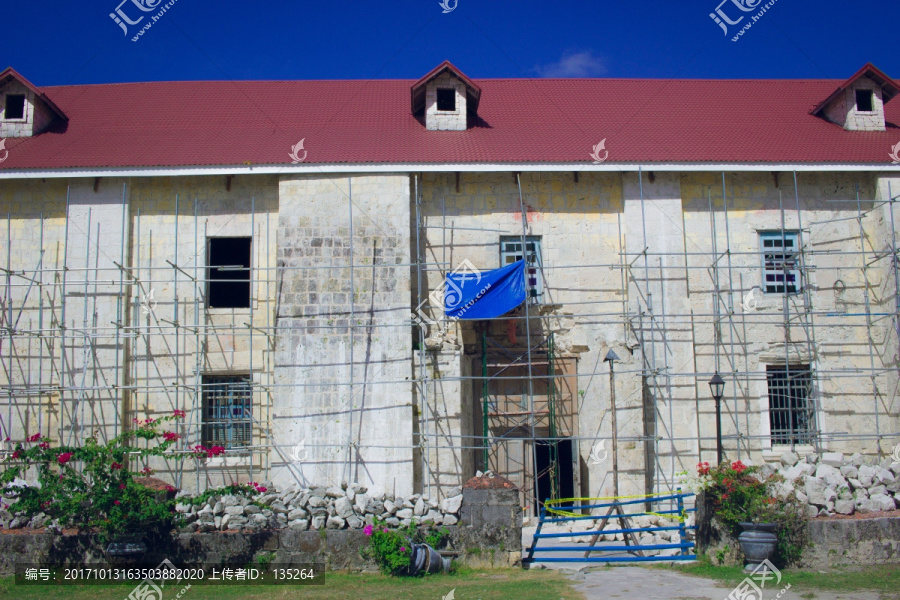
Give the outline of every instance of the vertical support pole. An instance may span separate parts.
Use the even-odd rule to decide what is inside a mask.
[[[67,266],[69,221],[70,215],[70,186],[67,186],[66,199],[66,209],[64,239],[63,260],[61,289],[60,306],[61,314],[59,323],[61,343],[60,342],[61,361],[59,379],[59,439],[61,445],[64,435],[64,428],[66,389],[66,314],[66,288],[68,267]]]
[[[615,389],[614,366],[615,360],[608,360],[610,367],[609,375],[610,385],[610,403],[611,425],[612,449],[613,490],[614,502],[618,500],[619,492],[618,465],[618,446],[617,423],[616,398]]]
[[[798,223],[798,258],[800,267],[802,290],[802,305],[803,324],[807,339],[807,350],[810,362],[810,388],[807,395],[807,408],[812,414],[813,429],[811,439],[817,453],[820,449],[820,440],[819,433],[821,429],[818,423],[819,412],[816,406],[818,395],[815,391],[818,387],[815,375],[818,371],[815,367],[818,351],[817,345],[815,341],[815,332],[814,313],[812,305],[812,298],[809,292],[810,287],[807,277],[809,271],[806,266],[805,243],[799,195],[799,190],[796,170],[793,175],[795,194],[795,200]]]
[[[257,388],[255,379],[253,358],[254,350],[253,340],[254,330],[254,305],[258,295],[255,287],[257,279],[254,275],[259,262],[254,258],[258,255],[255,222],[255,196],[251,196],[251,252],[249,268],[250,293],[249,300],[249,323],[247,329],[249,338],[248,343],[249,352],[248,363],[250,394],[250,408],[251,424],[249,444],[251,448],[255,446],[253,442],[254,436],[254,427],[259,421],[252,415],[256,412],[257,400]],[[250,479],[254,481],[252,473],[254,458],[254,453],[251,449],[249,453],[250,463]]]
[[[717,441],[716,445],[717,457],[717,465],[721,465],[723,457],[722,432],[721,423],[721,397],[716,396],[715,400],[716,420],[716,431]]]
[[[898,340],[898,344],[900,344],[900,279],[897,278],[900,274],[900,268],[898,268],[898,262],[900,262],[900,258],[898,254],[896,238],[896,227],[893,208],[895,201],[892,194],[891,183],[892,182],[888,181],[888,201],[889,219],[891,227],[892,237],[892,267],[895,286],[895,324]],[[900,365],[897,369],[900,370]]]
[[[43,399],[44,394],[43,387],[43,349],[44,345],[43,338],[44,334],[43,321],[43,303],[44,299],[43,280],[44,226],[44,216],[42,211],[40,214],[40,246],[42,255],[42,259],[39,268],[39,283],[38,288],[39,292],[38,313],[38,410],[38,431],[43,432]],[[47,434],[49,437],[49,430]]]
[[[489,470],[489,429],[488,374],[486,347],[486,339],[487,335],[486,331],[482,331],[481,341],[482,357],[482,434],[483,456],[483,467],[484,471]]]
[[[353,420],[354,384],[355,386],[354,372],[355,368],[354,347],[355,315],[355,293],[354,264],[355,260],[352,188],[352,177],[348,177],[349,236],[350,252],[350,291],[349,295],[350,307],[349,338],[350,352],[349,379],[350,377],[348,410],[349,414],[349,422],[346,455],[346,480],[350,482],[352,471],[351,465]]]
[[[537,471],[538,465],[537,459],[535,423],[535,414],[531,349],[530,318],[530,299],[528,295],[527,274],[527,215],[521,187],[521,179],[520,174],[516,172],[516,181],[519,195],[522,225],[522,254],[525,265],[524,275],[526,282],[525,318],[526,322],[526,341],[528,372],[528,379],[527,384],[529,403],[530,427],[532,451],[534,488],[533,492],[536,503],[538,501],[538,475]]]
[[[274,304],[271,299],[273,295],[269,293],[271,272],[270,255],[270,221],[271,207],[266,205],[266,243],[265,247],[266,265],[266,281],[264,298],[266,298],[266,344],[268,345],[270,339],[274,339],[271,328],[271,317]],[[274,354],[274,344],[272,344],[269,352],[264,353],[264,372],[266,376],[265,400],[266,404],[266,422],[267,433],[271,430],[271,358]],[[266,480],[270,480],[270,455],[267,447],[265,454]],[[269,444],[274,443],[270,434],[267,438]],[[276,281],[277,279],[277,267],[276,269]]]
[[[677,499],[677,504],[679,523],[680,544],[686,544],[686,532],[685,521],[684,502],[681,488],[676,489]],[[686,555],[688,554],[686,546],[680,549],[680,555]]]
[[[532,562],[536,546],[538,542],[540,533],[546,517],[546,503],[541,508],[539,516],[539,521],[533,539],[532,543],[528,550],[528,554],[523,562]]]
[[[180,265],[179,254],[179,194],[176,194],[175,199],[174,232],[174,263],[179,266],[173,269],[173,290],[174,294],[173,309],[173,323],[175,330],[175,352],[173,357],[175,369],[175,408],[181,410],[180,391],[183,384],[181,373],[181,360],[179,307],[179,290],[178,286],[179,282],[178,277]]]
[[[736,375],[737,371],[735,359],[735,353],[734,332],[735,328],[734,319],[734,288],[732,258],[730,247],[730,227],[728,213],[727,194],[725,174],[723,170],[722,175],[723,214],[725,223],[726,245],[725,251],[728,268],[728,307],[729,333],[729,355],[728,359],[730,376],[732,380],[732,394],[733,410],[732,419],[737,437],[735,441],[735,447],[737,458],[741,458],[740,430],[738,416],[738,388]]]
[[[124,416],[121,412],[124,406],[123,400],[124,374],[124,360],[120,360],[122,350],[121,335],[124,319],[124,274],[126,251],[126,229],[127,209],[126,200],[127,184],[123,183],[121,211],[122,215],[120,233],[121,237],[119,271],[119,290],[117,298],[116,324],[115,364],[116,392],[114,397],[117,404],[114,408],[115,417],[113,437],[117,437],[119,432],[120,420],[124,420]]]
[[[425,344],[425,323],[421,321],[418,325],[419,365],[419,375],[417,383],[419,392],[420,403],[418,419],[419,426],[418,447],[422,457],[422,477],[430,484],[430,462],[427,447],[427,437],[425,436],[426,424],[425,416],[426,412],[428,392]],[[423,261],[421,231],[424,226],[420,194],[419,175],[415,174],[413,179],[414,189],[414,201],[416,213],[416,247],[417,291],[417,314],[421,316],[423,304],[423,285],[427,286],[427,277],[423,280],[422,263]]]
[[[7,372],[7,397],[8,419],[5,425],[4,439],[11,436],[12,421],[13,409],[12,411],[13,399],[12,393],[13,383],[13,374],[14,356],[13,313],[12,304],[13,296],[12,292],[11,249],[11,215],[8,211],[7,216],[7,249],[6,272],[6,290],[7,321],[9,364]]]
[[[870,378],[872,387],[876,434],[876,447],[881,457],[880,411],[879,410],[873,346],[871,310],[868,275],[867,254],[865,248],[865,233],[862,223],[863,215],[861,209],[861,203],[859,191],[859,184],[856,183],[856,196],[858,211],[858,220],[860,240],[861,266],[861,272],[863,279],[865,307],[867,346],[869,351],[870,371]]]
[[[782,297],[782,302],[784,333],[785,363],[785,375],[787,386],[787,399],[790,403],[791,390],[790,351],[790,345],[791,337],[789,305],[787,289],[788,273],[787,262],[782,259],[782,282],[784,286]],[[796,437],[794,432],[793,421],[790,414],[791,407],[789,406],[777,409],[787,416],[786,420],[788,424],[791,447],[792,452],[796,445]],[[779,207],[781,222],[782,243],[781,248],[784,257],[786,242],[785,229],[786,225],[782,194],[779,189]]]

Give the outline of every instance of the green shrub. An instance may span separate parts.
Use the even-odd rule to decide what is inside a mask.
[[[386,574],[397,575],[408,575],[409,571],[413,544],[424,543],[436,549],[442,544],[448,533],[448,529],[422,531],[412,524],[396,529],[389,529],[382,520],[375,518],[373,525],[367,525],[364,529],[365,535],[370,538],[369,547],[363,550],[363,555],[375,561],[381,571]]]
[[[12,455],[4,460],[0,483],[5,489],[3,494],[11,512],[22,513],[29,518],[41,513],[58,521],[59,525],[98,530],[103,540],[122,534],[147,534],[168,532],[181,521],[175,510],[174,487],[168,486],[165,492],[155,491],[136,482],[134,477],[153,474],[149,467],[136,471],[150,457],[164,457],[175,460],[216,456],[224,452],[224,448],[196,446],[186,452],[174,452],[173,447],[180,436],[175,433],[161,430],[166,423],[184,418],[185,412],[176,410],[173,414],[157,420],[134,421],[135,427],[102,445],[95,437],[88,438],[81,446],[65,445],[51,447],[50,439],[37,434],[30,436],[25,444],[18,442]],[[31,468],[36,469],[38,486],[9,486],[15,479],[25,476]],[[237,491],[251,492],[265,490],[259,486],[231,486]],[[198,503],[219,492],[211,489],[199,498],[182,501]]]

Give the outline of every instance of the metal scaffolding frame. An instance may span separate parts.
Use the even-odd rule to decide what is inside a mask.
[[[577,326],[621,326],[623,343],[636,337],[641,356],[639,369],[616,368],[617,376],[635,375],[646,379],[655,435],[619,435],[619,441],[649,445],[653,492],[674,489],[676,472],[711,453],[716,435],[701,428],[701,415],[711,407],[704,383],[713,373],[699,367],[697,348],[712,352],[715,367],[729,383],[724,439],[730,459],[748,458],[769,436],[752,433],[751,383],[766,380],[766,372],[750,369],[748,328],[764,324],[784,327],[784,365],[796,365],[798,347],[811,362],[813,415],[822,418],[822,384],[834,379],[859,379],[860,393],[872,399],[873,430],[861,434],[829,430],[815,422],[815,449],[834,441],[872,440],[878,455],[900,440],[896,427],[884,425],[885,410],[897,409],[898,390],[879,390],[879,377],[898,373],[899,366],[879,358],[877,345],[900,333],[900,287],[894,206],[897,202],[889,186],[887,200],[863,200],[857,183],[856,197],[839,201],[855,205],[852,216],[840,203],[835,219],[805,222],[796,172],[793,176],[794,207],[787,208],[779,193],[778,210],[784,232],[788,214],[794,212],[800,240],[797,259],[804,278],[802,293],[782,296],[780,311],[739,311],[735,299],[751,291],[742,274],[761,252],[734,251],[726,172],[721,174],[721,197],[706,187],[711,249],[688,252],[684,205],[681,218],[683,248],[679,253],[650,252],[642,169],[639,176],[642,251],[629,252],[623,227],[624,203],[618,216],[617,258],[595,264],[561,263],[541,266],[548,297],[571,270],[617,271],[621,286],[614,297],[569,304],[583,309],[571,316]],[[64,220],[54,266],[46,239],[44,212],[38,215],[40,252],[25,256],[12,244],[15,214],[6,214],[7,257],[0,269],[5,290],[0,299],[0,354],[6,411],[0,410],[0,431],[7,451],[34,429],[68,443],[81,441],[98,429],[102,436],[115,436],[152,405],[191,409],[177,452],[184,452],[201,437],[205,358],[220,335],[246,346],[253,399],[253,444],[227,452],[249,456],[249,478],[268,479],[274,452],[283,458],[289,452],[273,442],[271,406],[279,385],[273,376],[276,335],[276,290],[285,277],[298,270],[337,269],[333,266],[274,267],[269,205],[260,221],[255,197],[249,199],[253,260],[249,269],[252,295],[247,319],[232,314],[230,324],[211,323],[203,300],[208,280],[202,246],[211,233],[199,215],[198,200],[174,196],[174,246],[162,265],[150,236],[142,231],[142,207],[133,207],[123,183],[119,249],[104,248],[101,239],[110,225],[87,210],[83,264],[75,264],[71,233],[71,196],[66,190]],[[405,264],[357,264],[352,246],[354,205],[351,176],[347,192],[351,244],[349,268],[352,291],[357,284],[355,270],[406,267],[413,274],[419,306],[429,293],[429,274],[442,277],[452,269],[453,230],[481,231],[485,248],[509,230],[448,225],[443,199],[440,216],[425,216],[422,176],[412,174],[414,232],[411,255]],[[418,402],[413,440],[382,448],[414,447],[421,460],[421,487],[431,494],[434,477],[428,457],[438,450],[482,450],[497,442],[488,431],[451,436],[434,428],[438,415],[427,389],[435,380],[426,368],[426,331],[407,319],[361,325],[352,313],[348,325],[351,365],[359,364],[351,343],[360,328],[412,328],[419,363],[412,381]],[[554,335],[554,318],[526,302],[523,314],[512,317],[525,325],[527,375],[509,376],[528,385],[528,407],[522,419],[530,433],[533,462],[537,464],[533,381],[547,377],[532,370],[532,324],[542,322],[542,334]],[[868,367],[821,363],[820,342],[834,327],[865,330],[865,348],[858,349]],[[810,274],[836,271],[844,310],[822,306],[807,283]],[[351,464],[361,450],[351,401],[346,439],[320,440],[319,444],[339,450],[346,478],[352,477]],[[838,243],[821,233],[825,224],[843,220],[858,221],[858,241],[841,240],[839,249],[819,248]],[[351,398],[366,387],[410,383],[387,378],[355,381],[352,367],[348,383],[296,383],[291,386],[346,386]],[[864,223],[883,208],[890,225],[888,247],[875,247]],[[521,174],[515,173],[509,196],[519,205],[523,250],[529,227]],[[155,285],[171,285],[171,314],[145,309]],[[98,322],[99,286],[114,287],[115,322]],[[551,389],[562,375],[585,383],[609,371],[600,364],[580,367],[575,375],[550,373]],[[685,406],[696,411],[696,436],[676,432],[676,411]],[[197,488],[207,485],[201,465],[181,463],[173,472],[178,486],[192,470]],[[666,284],[682,280],[689,305],[681,311],[666,296]],[[579,453],[604,437],[598,432],[580,431],[570,437]],[[859,298],[848,300],[842,278],[852,271],[860,274]],[[193,257],[179,262],[179,246],[190,229],[193,239]],[[689,345],[690,364],[673,365],[674,345]],[[451,377],[462,386],[484,381],[484,373]],[[114,365],[101,365],[102,345],[114,344]],[[887,274],[877,299],[871,275],[876,268]],[[151,347],[170,342],[162,369]],[[113,423],[104,423],[97,404],[112,403]],[[693,380],[690,398],[673,391],[684,378]],[[426,233],[440,228],[440,253]],[[698,310],[693,301],[706,295],[712,308]],[[80,315],[66,308],[74,300],[82,303]],[[99,266],[102,252],[115,267]],[[324,335],[340,326],[319,324]],[[688,333],[676,340],[671,332],[680,328]],[[837,260],[836,266],[817,264],[819,260]],[[173,371],[175,383],[159,380]],[[114,368],[112,380],[103,371]],[[192,323],[182,321],[191,311]]]

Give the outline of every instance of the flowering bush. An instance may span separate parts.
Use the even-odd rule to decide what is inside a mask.
[[[388,529],[381,520],[375,519],[375,525],[367,525],[364,529],[364,534],[370,538],[370,545],[366,552],[367,556],[375,560],[380,570],[385,574],[400,575],[408,573],[410,563],[412,539],[416,528],[412,525],[396,530]]]
[[[0,477],[0,485],[13,513],[21,512],[30,518],[40,513],[58,521],[60,525],[99,529],[106,536],[169,529],[175,524],[173,486],[168,486],[165,494],[141,485],[134,480],[135,475],[150,475],[154,471],[146,466],[140,471],[129,469],[129,464],[144,462],[148,457],[165,455],[174,459],[199,458],[221,454],[225,449],[217,446],[210,449],[198,447],[187,453],[171,454],[172,447],[179,438],[176,433],[159,431],[164,424],[184,418],[184,411],[176,411],[172,415],[156,420],[134,421],[136,427],[101,445],[93,436],[79,446],[50,447],[50,439],[37,434],[28,437],[26,444],[18,443],[12,454],[3,461],[5,467]],[[31,467],[37,470],[38,486],[14,487],[7,485],[25,475]],[[147,448],[139,448],[133,443],[145,439]]]
[[[783,565],[799,560],[805,540],[806,518],[803,507],[793,492],[779,494],[776,488],[783,478],[776,474],[765,478],[760,477],[758,467],[748,466],[740,461],[712,466],[705,462],[698,463],[696,475],[690,475],[686,472],[680,474],[683,485],[695,493],[703,492],[708,506],[721,524],[734,537],[742,531],[740,523],[772,523],[777,525],[778,543],[776,558]]]
[[[395,575],[408,575],[412,552],[413,543],[426,543],[434,548],[438,547],[446,536],[446,529],[439,531],[435,530],[425,534],[413,524],[397,529],[389,529],[382,520],[375,518],[374,525],[365,525],[364,534],[370,538],[370,545],[362,553],[376,562],[383,573]]]

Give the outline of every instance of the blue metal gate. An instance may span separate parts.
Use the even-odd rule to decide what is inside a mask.
[[[547,500],[542,507],[536,532],[523,563],[540,562],[648,562],[653,561],[696,560],[695,543],[687,540],[687,530],[696,530],[696,526],[686,526],[687,513],[694,512],[695,508],[685,509],[684,500],[694,494],[677,492],[650,495],[607,498],[575,498],[556,500]],[[541,533],[545,523],[591,520],[598,523],[598,528],[582,532],[560,533]],[[661,531],[679,531],[679,543],[653,544],[639,544],[635,535]],[[631,527],[628,519],[650,515],[660,516],[678,521],[678,525],[651,527]],[[540,542],[560,538],[575,538],[582,536],[593,536],[588,545],[557,546]],[[641,504],[666,504],[671,507],[648,512],[627,513],[625,508]],[[596,545],[599,535],[622,534],[625,545]],[[645,555],[646,551],[664,550],[678,548],[679,554],[670,556]],[[547,553],[556,553],[561,552],[584,552],[583,557],[542,556]],[[608,509],[605,515],[592,515],[583,513],[602,508]],[[620,529],[604,529],[611,520],[619,521]],[[610,556],[611,552],[619,554],[625,552],[632,556]],[[612,500],[607,503],[590,504],[597,500]],[[586,500],[587,504],[575,505]],[[601,556],[590,556],[599,552]]]

